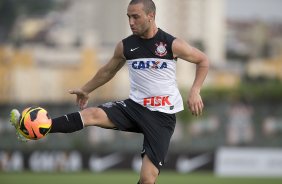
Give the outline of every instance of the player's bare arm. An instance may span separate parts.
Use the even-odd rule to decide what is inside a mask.
[[[99,87],[103,85],[113,78],[118,71],[120,70],[125,63],[126,62],[125,58],[123,54],[123,46],[122,42],[119,42],[116,47],[114,53],[113,57],[110,59],[108,63],[101,67],[91,80],[86,83],[82,88],[68,91],[71,94],[76,94],[77,96],[77,103],[81,109],[84,109],[87,105],[89,96],[87,95]]]
[[[188,106],[194,116],[195,114],[196,116],[201,115],[204,105],[200,95],[200,91],[204,81],[207,75],[209,67],[209,61],[206,55],[202,52],[196,48],[193,47],[183,40],[176,38],[178,39],[175,39],[172,45],[172,49],[175,57],[182,59],[189,62],[197,64],[196,65],[196,72],[194,81],[191,89],[188,95],[187,102]]]

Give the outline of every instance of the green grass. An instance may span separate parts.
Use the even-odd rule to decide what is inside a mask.
[[[137,173],[132,172],[128,171],[109,171],[111,172],[95,173],[88,172],[70,173],[34,173],[30,172],[14,173],[8,173],[0,172],[0,184],[28,184],[32,183],[41,184],[102,184],[136,184],[139,177]],[[211,173],[200,173],[184,174],[180,174],[173,172],[163,171],[159,177],[157,183],[160,184],[282,184],[282,178],[219,178],[215,176]]]

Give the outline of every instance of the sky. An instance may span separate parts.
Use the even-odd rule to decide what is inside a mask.
[[[282,0],[227,0],[227,16],[228,18],[237,19],[254,19],[254,18],[270,20],[280,20],[282,23]]]

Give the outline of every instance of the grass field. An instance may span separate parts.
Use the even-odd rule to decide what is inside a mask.
[[[138,174],[133,172],[127,171],[109,171],[111,172],[95,173],[88,172],[72,173],[33,173],[29,172],[15,173],[0,173],[0,184],[28,184],[32,183],[43,184],[136,184],[138,179]],[[163,171],[159,177],[157,183],[160,184],[282,184],[282,178],[219,178],[210,173],[200,173],[184,174],[180,174],[173,172]]]

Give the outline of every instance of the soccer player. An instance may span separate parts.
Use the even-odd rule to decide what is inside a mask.
[[[174,131],[176,120],[175,114],[183,109],[183,101],[176,84],[176,65],[177,57],[196,64],[196,71],[194,81],[187,98],[188,106],[192,114],[196,116],[201,115],[204,106],[200,94],[200,90],[208,72],[209,65],[209,61],[206,55],[181,39],[174,37],[157,27],[155,21],[156,8],[153,0],[131,0],[128,6],[127,13],[129,24],[133,34],[119,42],[116,46],[113,56],[106,65],[100,68],[93,78],[80,88],[72,90],[69,93],[77,96],[76,101],[81,110],[77,112],[72,113],[53,119],[50,133],[62,132],[63,133],[69,133],[80,130],[88,126],[95,126],[131,132],[142,133],[144,136],[143,149],[141,153],[143,159],[141,168],[139,184],[151,184],[155,183],[160,170],[164,164],[165,157],[167,153],[171,137]],[[103,85],[113,78],[125,63],[129,66],[130,93],[129,98],[121,101],[110,102],[94,107],[87,107],[87,103],[91,92]],[[16,109],[11,111],[11,122],[17,129],[19,122],[19,113]]]

